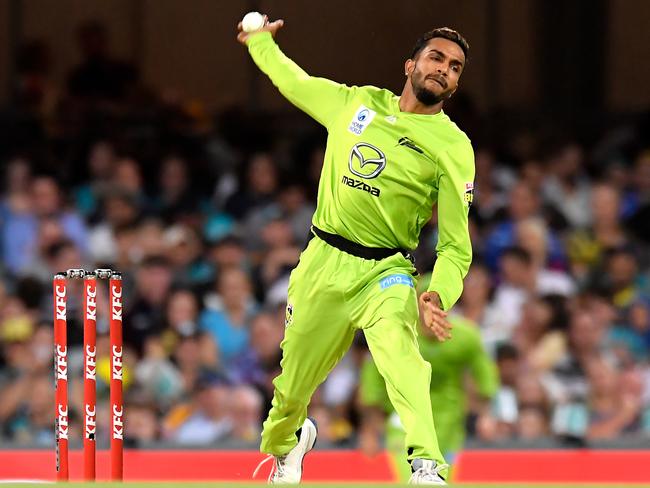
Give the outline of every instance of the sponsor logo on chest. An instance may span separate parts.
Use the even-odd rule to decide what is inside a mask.
[[[356,135],[361,135],[370,124],[374,118],[376,114],[376,112],[368,108],[363,105],[360,105],[353,117],[349,125],[348,130]]]

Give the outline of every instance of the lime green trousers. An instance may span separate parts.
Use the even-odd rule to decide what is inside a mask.
[[[271,409],[263,426],[261,452],[280,456],[288,453],[297,443],[296,432],[305,420],[311,396],[350,347],[356,330],[363,330],[371,354],[386,383],[389,397],[398,414],[406,432],[405,447],[409,460],[416,458],[431,459],[444,463],[436,437],[429,393],[431,367],[421,356],[416,338],[419,317],[414,276],[415,270],[411,262],[400,253],[381,260],[363,259],[338,250],[314,236],[301,256],[299,264],[292,272],[289,285],[285,335],[282,345],[282,373],[274,379],[275,391]]]

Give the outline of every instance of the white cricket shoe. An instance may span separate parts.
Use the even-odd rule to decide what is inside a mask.
[[[253,473],[253,477],[255,477],[262,465],[273,458],[274,465],[268,479],[268,484],[296,484],[300,483],[302,475],[302,466],[304,457],[314,446],[316,442],[318,432],[316,422],[312,418],[308,417],[304,422],[301,428],[297,431],[298,443],[290,452],[282,456],[276,456],[270,455],[259,464]]]
[[[447,485],[447,484],[440,474],[440,471],[450,468],[447,464],[437,465],[435,461],[423,459],[414,459],[411,463],[412,474],[409,480],[409,484],[422,485]]]

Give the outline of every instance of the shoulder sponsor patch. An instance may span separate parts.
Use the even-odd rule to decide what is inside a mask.
[[[468,207],[470,207],[473,202],[474,196],[474,183],[472,182],[467,182],[464,186],[464,200]]]
[[[360,106],[355,113],[349,125],[348,130],[354,134],[361,135],[372,121],[376,115],[375,111],[371,110],[363,105]]]
[[[405,274],[392,274],[381,279],[379,283],[382,290],[390,287],[396,285],[408,285],[406,286],[414,287],[413,281],[411,277]]]

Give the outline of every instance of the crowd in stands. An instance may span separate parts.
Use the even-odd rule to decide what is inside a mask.
[[[29,42],[19,52],[13,98],[0,114],[0,256],[0,443],[46,446],[53,445],[53,344],[51,280],[57,270],[108,267],[124,273],[124,307],[126,437],[130,446],[161,442],[186,446],[255,445],[273,393],[272,379],[279,373],[288,277],[307,241],[324,147],[323,131],[297,113],[302,129],[295,132],[282,116],[227,109],[214,116],[197,103],[167,96],[142,85],[135,67],[111,57],[102,25],[89,23],[79,31],[85,61],[71,70],[66,86],[53,86],[48,75],[51,62],[45,43]],[[470,398],[467,424],[470,437],[490,443],[551,438],[591,441],[650,436],[650,133],[647,123],[608,124],[585,137],[569,132],[547,138],[544,130],[514,130],[496,139],[476,128],[489,122],[467,121],[459,109],[458,123],[476,143],[476,192],[469,218],[475,257],[461,299],[452,312],[474,322],[498,367],[500,388],[488,406],[475,407]],[[314,397],[309,410],[319,421],[321,440],[330,445],[355,445],[363,409],[358,396],[359,371],[368,353],[362,334]],[[71,437],[81,440],[82,402],[82,290],[80,281],[69,282],[68,319]],[[98,300],[98,440],[107,442],[109,357],[107,290],[102,287]],[[418,270],[425,276],[435,263],[436,212],[415,253]]]

